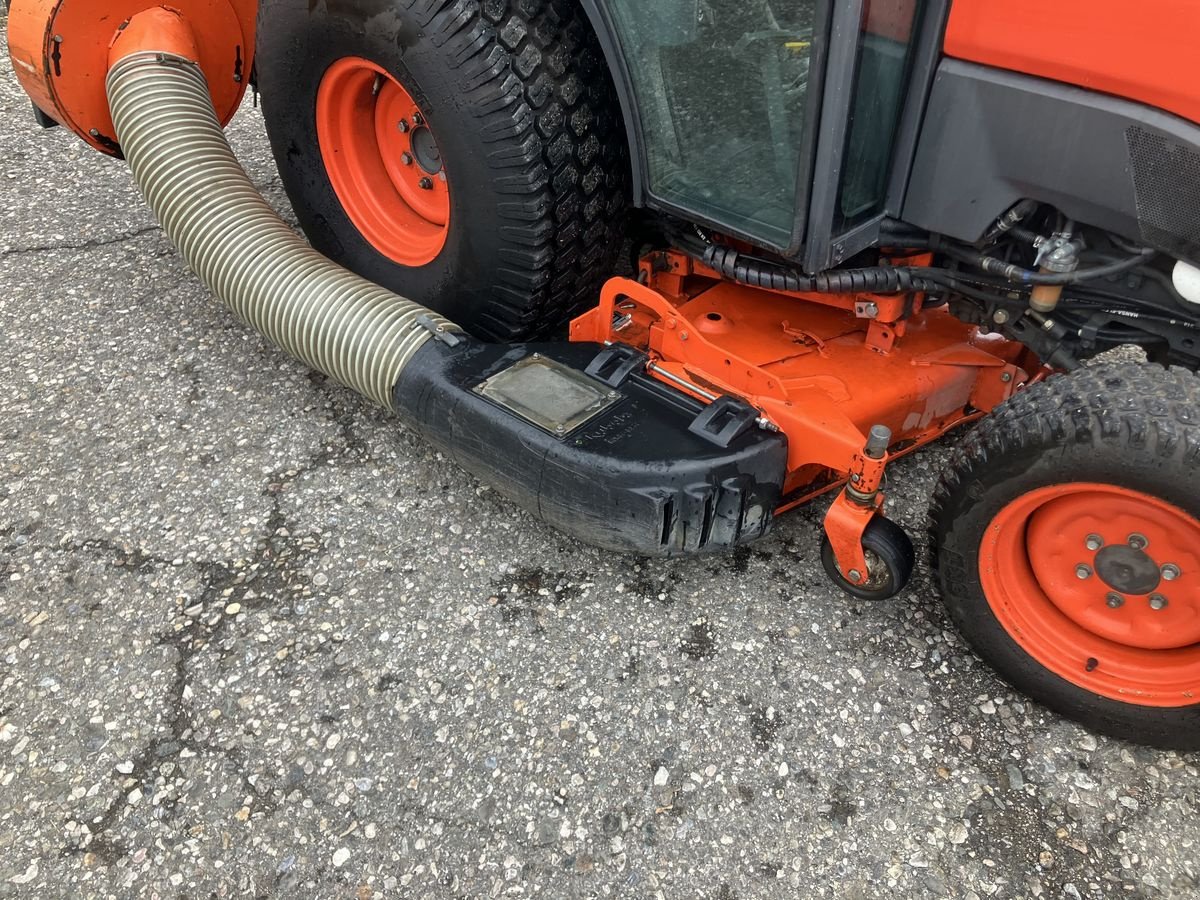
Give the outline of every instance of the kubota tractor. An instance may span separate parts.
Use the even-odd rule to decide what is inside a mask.
[[[658,557],[729,549],[764,535],[777,515],[829,493],[823,556],[830,578],[856,598],[889,599],[904,588],[915,566],[912,541],[882,513],[888,463],[959,428],[968,428],[936,491],[929,534],[936,580],[955,621],[979,653],[1019,689],[1100,731],[1168,747],[1200,747],[1200,224],[1200,83],[1194,67],[1200,8],[1193,0],[1056,0],[169,0],[11,0],[11,60],[44,125],[64,124],[99,151],[127,159],[140,188],[193,269],[237,316],[295,356],[397,413],[470,471],[579,540],[624,553]],[[232,155],[222,130],[251,86],[260,98],[278,167],[311,247],[265,205]],[[1138,344],[1149,362],[1091,362],[1103,351]]]

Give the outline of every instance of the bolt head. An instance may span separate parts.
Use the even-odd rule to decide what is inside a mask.
[[[397,125],[398,129],[401,133],[408,133],[411,127],[408,121],[402,118],[399,121]]]
[[[1160,611],[1166,608],[1169,603],[1168,598],[1161,594],[1152,594],[1149,599],[1150,608],[1156,611]]]
[[[422,114],[416,111],[413,116],[413,123],[418,126],[423,125],[425,121]]]
[[[1173,564],[1167,564],[1162,567],[1161,571],[1163,580],[1169,582],[1177,580],[1181,575],[1182,573],[1179,567]]]
[[[1110,593],[1106,599],[1106,605],[1112,609],[1117,609],[1122,607],[1125,603],[1125,598],[1118,594],[1114,593]]]
[[[431,179],[427,177],[425,177],[420,180],[419,185],[421,189],[426,190],[432,190],[433,186],[433,183]]]
[[[1005,310],[998,310],[993,314],[993,319],[996,324],[1002,325],[1006,324],[1010,321],[1011,317],[1009,312]]]
[[[848,573],[848,577],[851,582],[858,584],[862,582],[863,578],[862,574],[858,569],[853,569]]]
[[[1101,536],[1094,534],[1087,536],[1085,543],[1088,550],[1093,551],[1098,551],[1104,547],[1105,542]]]
[[[1001,377],[1002,382],[1006,383],[1010,383],[1013,378],[1012,373],[1004,372]]]
[[[1076,575],[1081,580],[1087,580],[1092,576],[1093,570],[1087,564],[1081,564],[1076,567]]]
[[[401,156],[401,161],[403,165],[408,166],[412,165],[414,161],[413,155],[405,151]]]
[[[1149,540],[1143,535],[1139,533],[1134,533],[1129,536],[1128,541],[1129,546],[1136,550],[1145,550],[1149,544]]]

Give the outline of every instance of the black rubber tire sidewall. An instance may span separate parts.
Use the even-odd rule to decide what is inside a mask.
[[[420,2],[407,9],[400,2],[330,2],[313,5],[307,0],[265,0],[261,7],[258,76],[268,130],[283,182],[303,230],[318,251],[364,277],[430,307],[487,339],[507,340],[538,335],[558,322],[545,322],[571,310],[545,309],[544,282],[557,274],[551,266],[526,264],[552,248],[536,245],[537,236],[551,227],[553,193],[528,186],[547,179],[540,149],[534,146],[534,161],[519,165],[492,164],[500,156],[511,163],[514,146],[540,140],[528,121],[535,114],[524,104],[523,89],[510,71],[504,78],[505,119],[512,117],[508,135],[467,86],[483,77],[478,72],[483,57],[500,67],[509,67],[508,58],[496,45],[454,70],[448,61],[454,51],[428,37],[438,26],[420,21]],[[398,265],[371,247],[346,216],[325,171],[316,131],[316,97],[325,72],[336,60],[353,56],[369,59],[394,75],[422,108],[441,152],[450,186],[450,226],[445,247],[433,262],[416,268]],[[519,203],[526,218],[540,216],[521,229],[502,214],[501,205]],[[611,259],[616,250],[607,234],[597,252]],[[499,91],[489,91],[493,104]]]
[[[1128,427],[1098,438],[1091,429],[1079,428],[1075,433],[1050,440],[1035,437],[1043,422],[1013,418],[1009,432],[1013,439],[997,453],[987,454],[985,464],[969,449],[964,457],[976,456],[972,464],[959,464],[960,472],[970,470],[974,477],[944,482],[936,502],[931,534],[937,573],[945,604],[960,631],[982,656],[1017,689],[1091,729],[1136,742],[1177,749],[1200,749],[1200,704],[1178,708],[1160,708],[1115,701],[1089,692],[1045,668],[1016,642],[993,613],[980,578],[980,552],[984,534],[993,521],[1011,502],[1028,493],[1061,484],[1090,482],[1115,485],[1164,499],[1200,519],[1200,491],[1195,482],[1195,469],[1182,463],[1178,454],[1164,455],[1131,439]]]
[[[846,579],[839,569],[832,545],[827,535],[823,535],[821,549],[822,563],[827,575],[845,592],[855,598],[875,602],[892,599],[905,589],[909,583],[915,567],[915,553],[912,541],[901,527],[891,520],[877,515],[868,525],[862,540],[863,547],[876,553],[888,569],[888,580],[882,587],[874,591],[868,591]]]

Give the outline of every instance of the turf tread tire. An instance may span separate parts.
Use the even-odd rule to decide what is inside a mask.
[[[978,552],[984,531],[1003,506],[1025,493],[1057,482],[1077,480],[1111,483],[1159,496],[1200,518],[1200,378],[1188,371],[1135,363],[1104,363],[1064,376],[1054,376],[1014,396],[981,422],[958,446],[934,493],[930,518],[930,546],[933,572],[952,620],[980,656],[1020,691],[1097,731],[1141,743],[1176,749],[1200,749],[1200,703],[1177,709],[1160,709],[1116,702],[1085,691],[1039,665],[1012,639],[992,613],[979,580]]]
[[[596,302],[602,282],[612,273],[622,242],[628,178],[627,145],[615,92],[600,47],[579,5],[566,0],[404,0],[321,3],[314,17],[309,0],[263,0],[258,68],[268,129],[286,189],[305,233],[319,250],[360,274],[439,310],[486,339],[509,341],[541,337],[557,331],[570,317]],[[472,152],[460,154],[459,164],[483,168],[470,193],[471,203],[452,212],[452,231],[464,217],[470,224],[460,251],[423,268],[407,269],[391,263],[363,241],[340,208],[320,164],[311,109],[302,123],[295,119],[315,97],[294,97],[310,63],[322,68],[331,60],[311,57],[310,45],[323,50],[330,24],[361,31],[366,45],[382,27],[377,13],[369,27],[353,19],[386,7],[401,43],[415,30],[441,60],[447,85],[436,85],[442,97],[453,97],[454,118],[431,123],[442,145],[448,128],[474,130]],[[428,92],[401,68],[412,53],[411,47],[389,59],[386,42],[376,42],[376,53],[363,53],[395,73],[415,97]],[[457,176],[448,159],[453,194]]]

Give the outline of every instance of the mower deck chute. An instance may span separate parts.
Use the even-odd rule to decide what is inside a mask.
[[[556,528],[592,545],[620,552],[659,557],[729,549],[765,535],[781,498],[787,458],[787,438],[753,425],[758,413],[744,403],[730,403],[720,421],[713,421],[706,406],[645,373],[646,357],[615,355],[601,344],[567,343],[500,345],[463,340],[452,347],[439,341],[428,344],[406,369],[396,387],[394,407],[430,441],[467,469]]]

